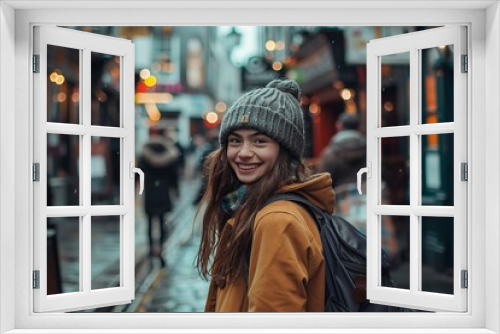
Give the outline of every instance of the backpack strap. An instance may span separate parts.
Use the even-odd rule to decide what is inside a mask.
[[[324,211],[310,201],[305,198],[299,194],[290,192],[291,193],[281,193],[277,194],[272,197],[266,202],[265,206],[274,202],[282,200],[290,201],[295,202],[306,208],[314,219],[320,230],[324,221],[325,223],[325,215],[328,215]]]

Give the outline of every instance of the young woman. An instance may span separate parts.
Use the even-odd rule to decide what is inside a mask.
[[[210,155],[208,161],[208,186],[199,208],[204,208],[202,239],[197,260],[198,269],[204,278],[212,277],[205,310],[209,312],[324,312],[324,262],[319,231],[308,211],[298,204],[288,201],[277,201],[266,205],[267,200],[277,193],[294,192],[304,196],[328,212],[333,212],[334,196],[330,174],[309,176],[308,170],[302,162],[302,155],[304,144],[303,115],[300,103],[300,89],[296,82],[274,80],[264,88],[251,91],[245,94],[229,109],[222,122],[219,139],[221,147]]]

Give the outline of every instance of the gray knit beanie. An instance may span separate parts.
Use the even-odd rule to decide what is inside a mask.
[[[267,84],[265,88],[257,89],[247,92],[234,103],[225,115],[221,125],[219,138],[221,146],[225,144],[230,133],[238,129],[245,128],[255,129],[265,134],[276,141],[289,151],[292,156],[300,161],[302,158],[304,143],[304,130],[303,113],[299,102],[301,97],[300,88],[295,81],[287,80],[274,80]]]

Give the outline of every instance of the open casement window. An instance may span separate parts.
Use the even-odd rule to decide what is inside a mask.
[[[450,26],[370,41],[367,47],[367,151],[368,175],[367,179],[368,291],[367,295],[371,302],[434,311],[466,311],[467,237],[466,233],[467,155],[466,120],[467,98],[466,27]],[[393,275],[395,287],[382,280],[381,249],[391,255],[391,248],[407,248],[407,253],[393,261],[399,275]],[[398,226],[397,245],[391,245],[387,236],[390,232],[389,226]]]
[[[134,297],[134,156],[134,46],[130,41],[54,27],[40,26],[34,30],[34,148],[34,231],[34,311],[39,312],[80,310],[114,304],[129,303]]]

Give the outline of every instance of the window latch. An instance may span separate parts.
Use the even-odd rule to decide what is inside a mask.
[[[357,172],[357,187],[359,194],[362,194],[361,185],[361,178],[363,173],[365,173],[367,174],[367,178],[371,178],[371,162],[367,162],[368,167],[362,168]]]
[[[139,168],[134,167],[134,163],[132,160],[129,164],[129,175],[131,179],[134,179],[134,173],[135,173],[139,174],[140,180],[140,189],[139,193],[141,196],[144,188],[144,172]]]

